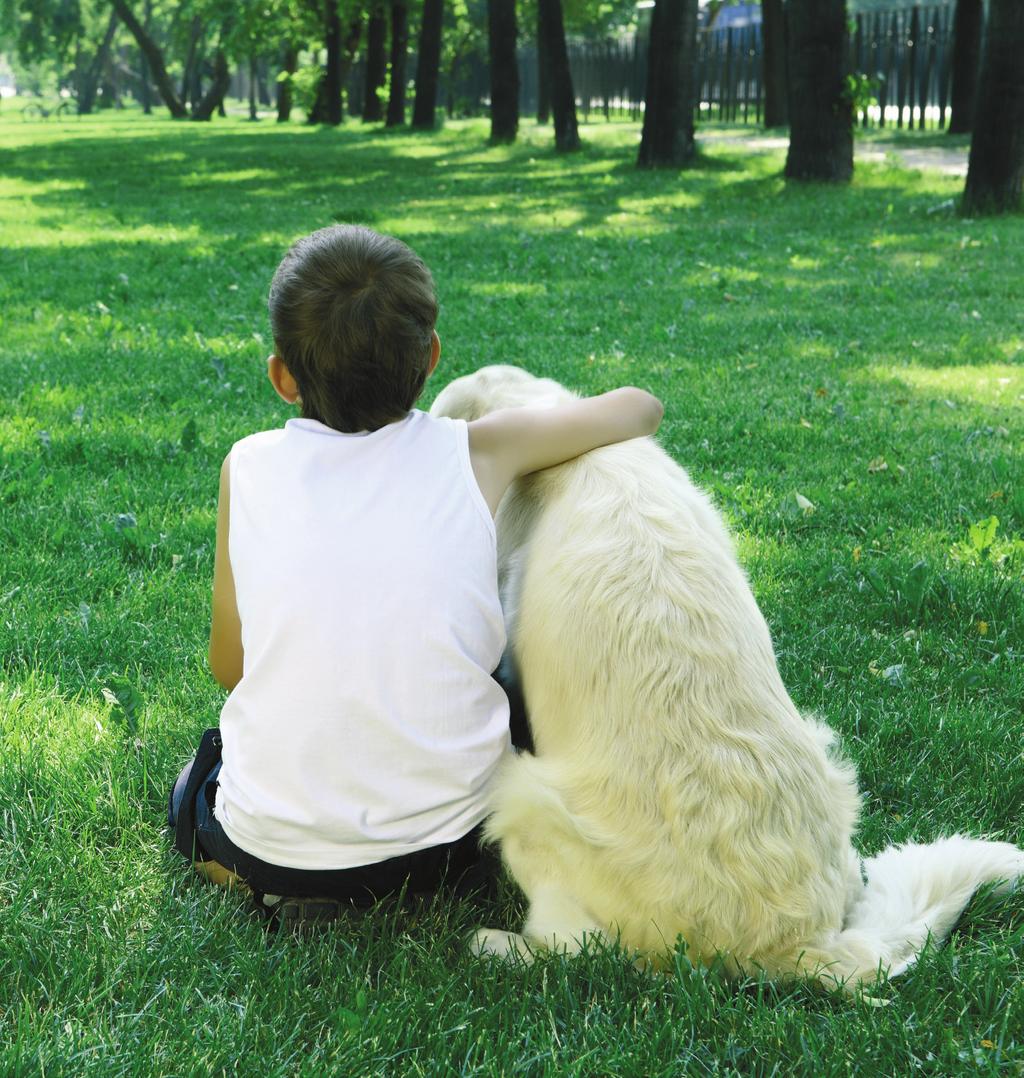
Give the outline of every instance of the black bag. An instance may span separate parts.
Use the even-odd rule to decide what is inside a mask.
[[[172,789],[169,801],[169,821],[174,818],[174,847],[188,860],[204,860],[204,854],[196,839],[195,824],[195,802],[197,794],[213,768],[221,759],[222,743],[219,728],[210,728],[204,732],[186,782],[175,820],[173,812],[174,789]]]

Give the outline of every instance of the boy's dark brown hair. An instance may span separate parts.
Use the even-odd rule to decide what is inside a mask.
[[[270,287],[269,310],[276,351],[295,379],[300,393],[302,415],[344,432],[373,431],[406,415],[423,389],[431,354],[432,333],[438,312],[433,280],[423,261],[401,241],[359,226],[338,225],[320,229],[294,243],[277,269]]]

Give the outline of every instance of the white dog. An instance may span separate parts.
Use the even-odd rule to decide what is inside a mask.
[[[719,954],[730,972],[763,970],[770,976],[807,975],[851,991],[885,971],[894,976],[911,965],[927,941],[944,939],[979,884],[1024,875],[1024,853],[1014,845],[955,836],[930,844],[891,848],[862,864],[851,843],[860,808],[854,767],[836,754],[830,729],[795,709],[780,678],[769,633],[718,513],[684,472],[649,438],[606,447],[514,483],[497,513],[500,579],[512,653],[527,703],[536,752],[508,758],[496,782],[487,834],[500,842],[504,862],[530,902],[522,935],[482,928],[473,939],[478,953],[528,957],[539,947],[576,951],[590,934],[612,939],[658,966],[684,937],[691,959],[710,962]],[[470,419],[502,407],[558,403],[573,396],[559,384],[505,365],[455,380],[440,393],[431,412]]]

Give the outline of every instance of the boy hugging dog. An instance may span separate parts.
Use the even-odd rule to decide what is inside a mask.
[[[251,887],[270,909],[311,910],[309,899],[363,906],[400,891],[431,892],[446,879],[473,880],[480,871],[478,839],[495,770],[511,749],[507,696],[492,676],[507,642],[498,592],[494,514],[508,486],[520,476],[564,462],[593,448],[654,433],[664,412],[658,399],[632,386],[551,407],[505,409],[471,422],[430,415],[413,407],[440,358],[435,289],[428,268],[405,244],[362,227],[339,225],[313,232],[290,247],[272,281],[269,304],[275,351],[268,359],[268,378],[282,401],[300,409],[283,427],[250,435],[233,445],[221,469],[209,659],[214,677],[229,691],[218,729],[174,783],[169,814],[179,847],[211,881]]]

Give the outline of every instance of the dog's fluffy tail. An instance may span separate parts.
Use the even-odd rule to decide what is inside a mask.
[[[997,882],[999,891],[1007,891],[1024,873],[1024,851],[1009,843],[978,840],[956,835],[925,845],[913,843],[889,848],[864,863],[867,882],[848,907],[843,928],[830,939],[804,953],[800,963],[826,984],[842,983],[848,992],[886,972],[892,978],[912,966],[928,941],[943,942],[975,892],[983,884]]]

